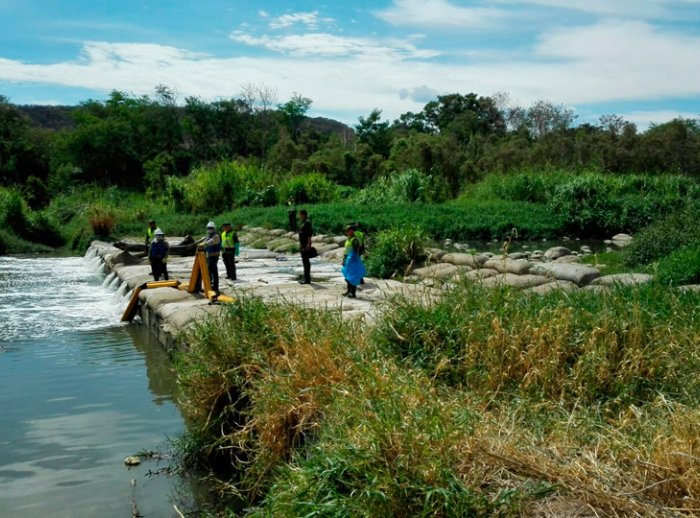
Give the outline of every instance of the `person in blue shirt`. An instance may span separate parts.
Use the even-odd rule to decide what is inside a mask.
[[[167,263],[169,252],[169,245],[164,236],[164,232],[158,227],[153,234],[153,238],[149,246],[149,253],[148,255],[152,270],[152,274],[155,281],[159,281],[163,276],[163,280],[169,280],[167,268]]]

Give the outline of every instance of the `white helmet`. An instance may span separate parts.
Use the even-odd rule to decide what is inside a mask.
[[[206,228],[208,229],[211,228],[216,229],[216,226],[214,222],[213,221],[209,221]]]
[[[164,236],[164,232],[159,228],[157,228],[154,233],[154,235],[157,235]]]

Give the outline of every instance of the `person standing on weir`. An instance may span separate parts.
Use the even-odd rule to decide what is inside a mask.
[[[147,254],[149,251],[149,247],[154,238],[154,235],[157,228],[155,220],[151,219],[148,223],[145,240],[146,250]]]
[[[356,290],[358,285],[362,282],[363,278],[366,273],[364,265],[360,256],[360,244],[359,240],[355,234],[356,229],[354,225],[348,225],[346,232],[347,239],[345,244],[342,273],[346,281],[347,289],[343,296],[352,298],[356,298]]]
[[[215,223],[211,220],[207,225],[207,235],[197,241],[201,248],[202,246],[206,254],[208,268],[210,276],[212,290],[218,293],[219,289],[218,262],[222,245],[221,236],[217,233]]]
[[[312,226],[311,222],[308,218],[308,212],[302,209],[299,213],[299,218],[302,224],[299,232],[300,250],[303,268],[303,279],[298,282],[301,284],[311,284],[310,271],[311,266],[310,261],[310,255],[312,244]]]
[[[239,240],[236,232],[232,230],[232,226],[229,222],[222,225],[222,231],[221,236],[223,252],[222,253],[223,260],[226,270],[226,278],[230,280],[236,280],[236,273],[235,258],[238,254],[239,246]]]
[[[151,265],[154,281],[160,281],[162,275],[164,280],[169,280],[167,268],[167,261],[169,253],[169,244],[164,238],[164,233],[159,227],[153,234],[153,239],[150,244],[148,252],[149,261]]]

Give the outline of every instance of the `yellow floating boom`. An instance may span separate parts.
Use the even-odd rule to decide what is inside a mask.
[[[180,281],[176,280],[170,281],[156,281],[146,282],[134,289],[133,295],[122,316],[121,321],[131,321],[135,315],[138,304],[140,294],[143,290],[147,289],[166,288],[164,287],[178,288]]]
[[[136,288],[128,305],[122,316],[121,321],[131,321],[135,315],[141,290],[170,287],[197,294],[200,290],[200,286],[204,286],[202,290],[206,297],[213,302],[230,303],[236,300],[232,297],[218,294],[212,290],[210,277],[205,253],[199,250],[196,255],[189,283],[188,285],[181,284],[179,280],[165,281],[153,281],[144,283]]]

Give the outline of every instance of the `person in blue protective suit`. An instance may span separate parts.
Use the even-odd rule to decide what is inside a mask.
[[[357,286],[361,283],[366,273],[365,267],[362,261],[360,253],[360,242],[358,238],[355,234],[356,228],[354,225],[349,225],[346,229],[346,234],[347,238],[345,245],[342,273],[346,281],[347,289],[343,296],[355,298]]]
[[[159,281],[163,276],[163,280],[169,280],[167,268],[167,261],[169,253],[169,244],[164,238],[164,232],[158,227],[153,234],[153,238],[149,246],[148,255],[152,270],[154,281]]]
[[[220,234],[216,230],[216,224],[211,220],[207,225],[207,235],[197,241],[200,247],[203,248],[206,254],[207,261],[211,282],[212,291],[219,292],[219,286],[218,263],[222,247],[222,242]]]

